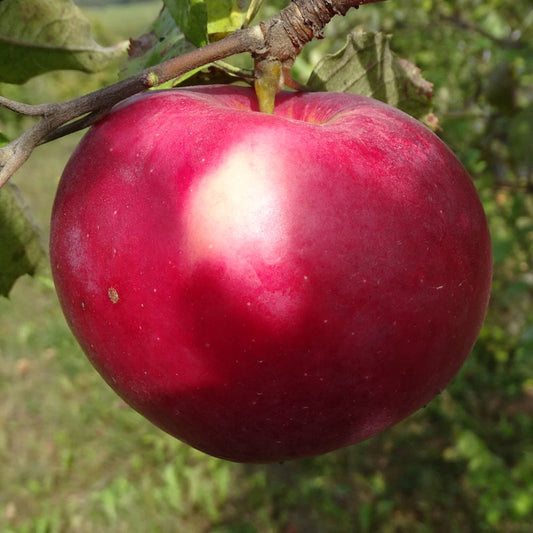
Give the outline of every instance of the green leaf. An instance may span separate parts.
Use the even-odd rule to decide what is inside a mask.
[[[524,176],[532,175],[533,169],[533,158],[531,148],[531,141],[533,138],[533,105],[529,105],[518,112],[512,118],[508,127],[508,136],[509,140],[508,145],[512,161],[515,166],[518,173]]]
[[[0,190],[0,295],[7,297],[17,278],[25,274],[34,274],[46,256],[40,232],[27,210],[18,190],[13,184],[9,183]]]
[[[238,82],[243,82],[253,85],[253,72],[221,61],[216,62],[193,70],[188,73],[175,82],[173,85],[186,86],[190,86],[216,84],[230,84]]]
[[[203,46],[210,41],[217,40],[238,29],[245,23],[250,0],[164,0],[164,4],[171,14],[176,24],[191,43],[198,47]]]
[[[244,0],[206,0],[207,13],[208,15],[207,30],[210,40],[215,40],[223,37],[228,34],[241,28],[245,21],[249,2]]]
[[[152,24],[148,32],[137,39],[131,41],[129,52],[130,58],[124,66],[121,72],[121,77],[125,78],[135,74],[145,69],[170,59],[184,54],[196,48],[191,42],[187,40],[183,32],[177,27],[174,19],[170,12],[167,8],[163,8],[156,19]]]
[[[91,34],[89,22],[80,10],[69,0],[0,0],[0,81],[11,83],[23,83],[32,77],[53,70],[67,69],[94,72],[104,69],[125,55],[128,43],[121,43],[113,47],[103,47],[96,43]]]
[[[0,131],[0,148],[1,148],[9,143],[9,139]]]
[[[204,46],[208,42],[207,33],[207,27],[208,21],[207,12],[207,8],[204,0],[163,0],[166,7],[174,19],[177,26],[191,43],[198,47]]]
[[[150,27],[147,33],[131,41],[129,53],[130,58],[123,67],[120,74],[121,78],[125,78],[165,61],[184,54],[196,48],[185,36],[183,32],[177,27],[174,18],[165,6]],[[171,81],[160,87],[170,87],[176,85],[191,85],[221,83],[231,83],[250,74],[230,65],[223,65],[219,61],[217,65],[213,64],[205,65],[189,72],[179,79]]]
[[[354,93],[374,98],[399,108],[434,128],[438,125],[435,117],[431,114],[433,92],[431,83],[425,80],[416,66],[397,56],[390,50],[390,36],[380,33],[357,31],[349,34],[345,46],[337,53],[324,57],[315,67],[307,83],[311,89],[319,91],[333,91]]]

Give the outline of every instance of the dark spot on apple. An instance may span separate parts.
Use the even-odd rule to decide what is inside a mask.
[[[115,304],[119,301],[119,297],[118,293],[116,289],[112,287],[111,286],[108,290],[108,296],[110,300],[113,304]]]

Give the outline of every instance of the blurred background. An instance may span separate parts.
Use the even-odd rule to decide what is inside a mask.
[[[420,67],[425,78],[434,83],[434,110],[440,121],[440,135],[469,169],[484,203],[493,236],[495,269],[492,299],[487,319],[473,353],[453,383],[429,405],[399,425],[366,442],[321,457],[269,466],[245,466],[214,459],[195,451],[159,431],[122,403],[90,366],[71,335],[60,312],[49,274],[19,279],[9,300],[0,298],[0,529],[4,533],[108,532],[113,533],[177,532],[248,533],[484,532],[533,533],[533,8],[528,0],[413,0],[409,3],[390,0],[337,17],[326,31],[326,38],[307,47],[295,66],[294,77],[303,82],[322,53],[340,48],[347,32],[359,26],[393,34],[392,50]],[[15,177],[46,237],[55,186],[80,133],[39,148]],[[77,1],[92,22],[98,42],[108,44],[139,35],[159,12],[161,2]],[[116,71],[90,75],[72,72],[58,72],[37,77],[21,86],[0,84],[1,95],[30,103],[57,101],[77,96],[116,80]],[[28,127],[30,119],[0,111],[1,127],[11,138]],[[286,2],[269,2],[263,13],[271,15]]]

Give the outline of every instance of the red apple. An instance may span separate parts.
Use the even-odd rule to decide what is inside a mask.
[[[337,93],[279,94],[274,116],[257,112],[255,95],[249,88],[213,87],[151,92],[121,104],[87,133],[68,163],[59,186],[52,216],[51,261],[59,298],[70,327],[95,368],[125,401],[162,429],[208,454],[240,462],[272,462],[320,454],[369,438],[428,403],[452,379],[471,350],[481,326],[488,302],[492,260],[490,240],[483,209],[468,174],[447,147],[424,126],[396,109],[365,97]]]

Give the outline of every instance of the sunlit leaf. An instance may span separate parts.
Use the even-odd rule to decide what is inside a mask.
[[[9,183],[0,189],[0,295],[7,297],[16,280],[24,274],[34,274],[46,255],[44,249],[41,237],[41,233],[33,221],[25,206],[19,191],[13,184]]]
[[[395,55],[389,47],[390,36],[380,33],[357,31],[349,34],[346,44],[339,52],[325,57],[318,63],[311,75],[307,84],[312,90],[346,92],[359,94],[377,99],[399,108],[434,128],[438,126],[435,116],[431,114],[433,92],[431,83],[424,79],[415,65]]]
[[[245,21],[250,0],[164,0],[164,4],[171,14],[176,24],[191,43],[199,47],[204,45],[211,41],[219,39],[241,27]]]
[[[166,7],[174,19],[177,26],[191,43],[198,47],[203,46],[208,43],[207,32],[207,26],[208,20],[206,4],[204,0],[163,0]]]
[[[207,12],[208,16],[207,29],[208,34],[211,40],[220,38],[240,28],[245,22],[249,1],[243,0],[206,0]]]
[[[0,81],[12,83],[22,83],[35,76],[51,70],[67,69],[94,72],[104,69],[125,55],[127,46],[125,42],[113,47],[102,47],[92,37],[89,22],[80,10],[69,0],[0,0]]]

